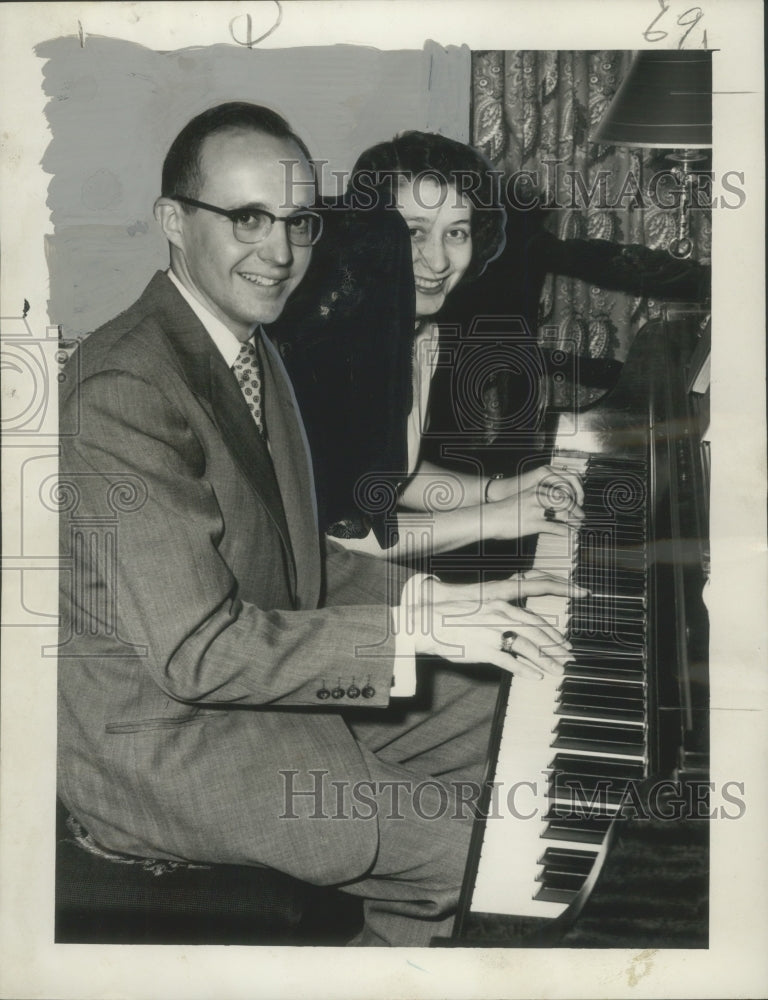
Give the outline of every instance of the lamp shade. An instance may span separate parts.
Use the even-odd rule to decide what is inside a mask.
[[[625,78],[591,141],[613,145],[652,148],[703,148],[712,146],[712,53],[705,50],[644,50],[637,53]]]

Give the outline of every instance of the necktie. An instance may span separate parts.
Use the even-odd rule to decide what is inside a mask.
[[[264,428],[262,406],[262,396],[263,390],[260,363],[255,346],[249,341],[243,344],[233,366],[233,371],[259,431],[263,434]]]

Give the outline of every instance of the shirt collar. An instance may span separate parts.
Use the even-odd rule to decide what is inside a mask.
[[[232,331],[191,293],[180,281],[173,271],[169,268],[166,273],[199,320],[221,354],[228,367],[233,367],[241,348],[241,343]],[[253,333],[250,339],[252,343],[254,339]]]

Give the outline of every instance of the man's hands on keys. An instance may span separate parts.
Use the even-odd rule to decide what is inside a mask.
[[[453,662],[469,666],[475,663],[490,663],[521,677],[541,679],[545,674],[561,675],[564,664],[571,659],[571,646],[558,630],[539,616],[516,605],[527,597],[545,595],[584,597],[588,591],[571,584],[567,579],[533,570],[525,574],[517,574],[506,580],[465,585],[444,584],[431,577],[423,581],[420,596],[415,607],[415,648],[418,653],[440,656]],[[502,650],[503,634],[510,631],[516,634],[508,645],[509,652]]]
[[[543,466],[516,477],[490,481],[487,494],[488,501],[483,510],[484,538],[507,539],[542,532],[567,536],[571,530],[577,529],[584,515],[582,509],[584,493],[580,477],[574,472],[552,466]]]

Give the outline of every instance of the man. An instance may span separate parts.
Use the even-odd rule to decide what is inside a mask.
[[[310,467],[290,385],[259,324],[274,321],[305,273],[321,225],[311,209],[315,183],[306,148],[277,114],[255,105],[227,104],[203,113],[181,130],[166,159],[155,214],[170,245],[170,271],[156,275],[134,306],[88,338],[66,370],[61,395],[63,492],[76,497],[63,522],[63,621],[59,689],[59,796],[99,843],[135,855],[270,866],[317,884],[339,884],[365,898],[366,923],[358,944],[423,944],[449,929],[468,843],[469,817],[454,818],[455,780],[480,776],[495,685],[468,667],[435,669],[431,710],[385,712],[393,695],[413,692],[413,653],[444,654],[462,664],[491,663],[530,675],[559,670],[566,648],[544,622],[505,601],[521,594],[519,580],[492,586],[481,605],[474,590],[414,580],[384,563],[332,549],[323,559],[313,509]],[[113,549],[98,543],[98,525],[119,511]],[[393,782],[412,791],[424,777],[440,777],[391,807]],[[560,582],[535,580],[521,592],[564,591]],[[515,660],[501,649],[503,631],[512,629]]]

